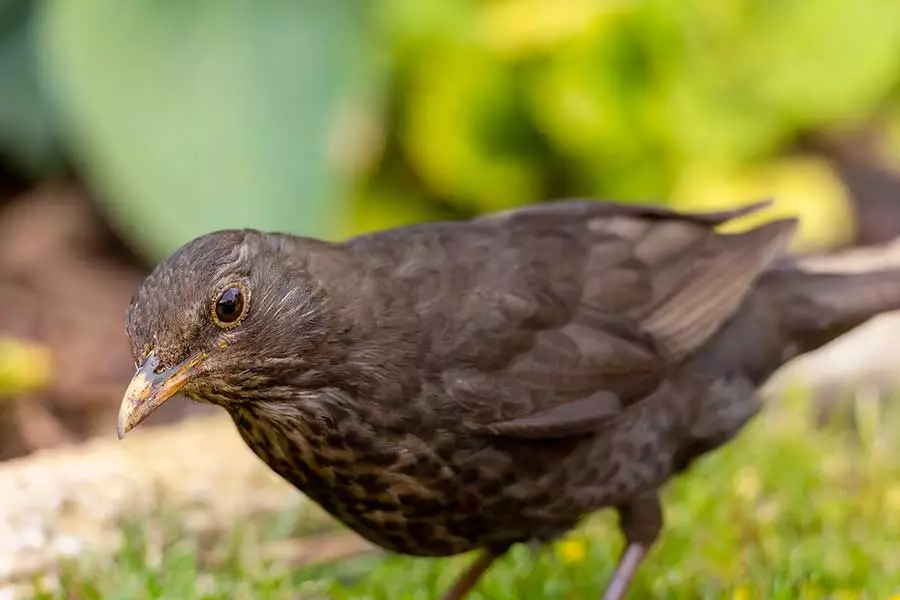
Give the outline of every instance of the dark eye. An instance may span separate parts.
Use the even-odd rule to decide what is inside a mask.
[[[219,324],[224,325],[230,325],[236,323],[243,315],[245,307],[245,302],[243,293],[241,289],[237,287],[229,287],[221,293],[216,302],[214,313],[215,317]]]

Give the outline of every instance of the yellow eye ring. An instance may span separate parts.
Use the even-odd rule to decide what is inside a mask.
[[[238,325],[245,317],[249,308],[249,291],[243,283],[237,282],[227,285],[218,293],[211,306],[211,316],[217,326],[224,329],[229,329]]]

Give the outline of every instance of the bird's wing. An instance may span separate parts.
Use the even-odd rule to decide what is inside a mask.
[[[529,333],[505,340],[510,350],[502,367],[450,369],[444,372],[444,384],[450,398],[470,416],[468,422],[476,431],[517,438],[553,438],[580,435],[594,430],[658,388],[672,369],[704,343],[738,308],[758,276],[783,252],[797,223],[793,220],[775,221],[743,233],[726,235],[715,232],[715,226],[758,207],[695,217],[657,209],[600,204],[594,209],[580,204],[512,213],[497,217],[525,258],[531,288],[504,289],[494,305],[496,314],[503,314],[509,329]],[[554,255],[540,240],[575,239],[578,243],[567,246],[571,251],[581,247],[581,256],[571,255],[572,268],[564,254]],[[505,347],[493,330],[475,328],[469,331],[475,342]]]

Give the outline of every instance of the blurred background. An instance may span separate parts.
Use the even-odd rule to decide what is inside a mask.
[[[711,209],[774,196],[778,203],[765,217],[798,213],[803,223],[793,251],[811,253],[890,241],[900,232],[900,3],[889,0],[644,0],[375,0],[251,2],[114,0],[0,0],[0,459],[10,458],[96,435],[111,436],[119,399],[133,368],[123,328],[126,304],[151,265],[193,237],[222,227],[253,227],[337,239],[367,231],[430,219],[458,218],[561,197],[589,197],[664,204],[679,209]],[[153,421],[173,420],[192,409],[172,402]]]

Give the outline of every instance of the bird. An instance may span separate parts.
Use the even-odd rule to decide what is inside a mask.
[[[767,208],[769,201],[754,202],[723,212],[683,213],[660,206],[574,198],[541,203],[470,218],[406,225],[336,241],[246,229],[221,230],[196,237],[157,265],[139,286],[127,310],[126,329],[137,368],[119,409],[117,432],[120,439],[175,394],[226,409],[247,446],[276,473],[360,536],[393,553],[436,558],[475,551],[475,560],[444,594],[445,600],[466,598],[496,560],[517,544],[551,544],[601,508],[617,512],[624,548],[602,596],[606,600],[621,600],[664,529],[660,490],[703,456],[730,442],[764,407],[757,389],[786,361],[820,347],[883,312],[900,309],[900,268],[860,273],[826,273],[808,270],[788,250],[798,219],[781,217],[742,231],[723,230],[730,222]]]

